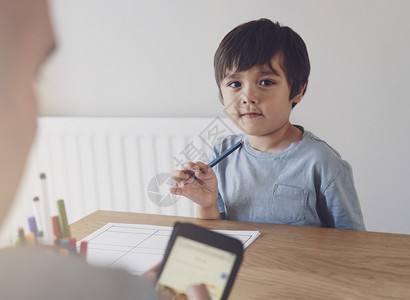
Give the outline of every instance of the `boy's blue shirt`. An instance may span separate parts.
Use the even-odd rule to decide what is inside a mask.
[[[216,142],[213,147],[212,159],[219,155],[242,139],[245,145],[233,153],[213,168],[218,179],[218,207],[220,212],[226,214],[226,218],[231,220],[329,227],[345,229],[365,230],[365,227],[358,197],[355,189],[351,167],[346,161],[342,160],[338,152],[308,131],[304,131],[301,141],[293,143],[287,148],[275,153],[267,153],[256,150],[251,147],[245,134],[233,135],[228,136]]]

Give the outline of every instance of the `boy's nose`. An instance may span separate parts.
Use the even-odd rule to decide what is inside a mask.
[[[247,97],[246,97],[242,100],[242,104],[246,104],[250,103],[255,104],[256,102],[254,100],[250,99]]]
[[[256,104],[258,98],[257,93],[255,89],[255,88],[249,86],[243,91],[242,100],[242,104]]]
[[[244,93],[242,99],[242,104],[255,104],[256,102],[257,97],[255,95],[251,95],[247,94]]]

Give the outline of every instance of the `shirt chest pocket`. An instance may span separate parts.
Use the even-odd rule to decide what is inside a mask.
[[[283,185],[279,184],[275,184],[273,194],[271,205],[271,211],[273,215],[274,221],[282,223],[291,223],[300,221],[305,219],[305,215],[308,197],[308,191],[300,188]]]

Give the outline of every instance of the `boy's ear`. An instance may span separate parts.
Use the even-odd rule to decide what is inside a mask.
[[[299,93],[292,99],[291,100],[292,103],[299,103],[302,99],[302,97],[306,87],[306,84],[304,84]]]

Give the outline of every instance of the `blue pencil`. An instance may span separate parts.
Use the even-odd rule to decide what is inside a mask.
[[[243,146],[243,141],[241,140],[224,152],[223,153],[208,164],[211,168],[218,164],[220,162],[228,156],[233,152]],[[197,178],[194,173],[191,177],[195,179],[197,179]]]
[[[216,158],[208,164],[208,166],[213,167],[216,165],[237,149],[238,149],[243,146],[243,141],[239,141],[233,146],[224,152],[218,157]]]

